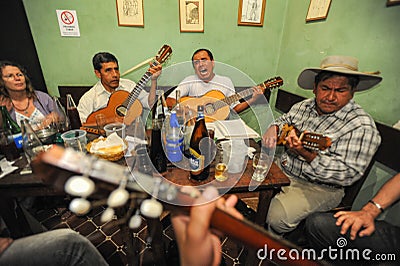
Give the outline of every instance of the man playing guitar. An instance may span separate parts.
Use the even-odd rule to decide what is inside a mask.
[[[208,92],[214,90],[220,91],[226,97],[230,96],[235,94],[234,86],[231,80],[227,77],[215,74],[213,70],[215,65],[213,54],[207,49],[202,48],[195,51],[192,57],[192,63],[195,71],[195,75],[188,76],[182,81],[180,83],[177,88],[170,93],[166,101],[169,108],[172,108],[176,102],[176,91],[179,90],[181,97],[187,96],[198,97],[202,96]],[[252,98],[240,103],[237,102],[232,104],[232,109],[237,113],[241,112],[257,99],[263,92],[260,90],[255,89]]]
[[[77,108],[80,116],[81,122],[85,123],[89,115],[96,110],[106,107],[109,99],[112,93],[119,90],[124,90],[128,92],[132,91],[136,84],[132,81],[127,79],[121,79],[117,57],[107,52],[98,52],[92,59],[95,75],[100,79],[89,91],[84,94],[80,100]],[[149,68],[148,72],[152,73],[151,82],[151,87],[149,93],[143,90],[139,94],[138,99],[145,108],[150,109],[155,100],[155,93],[157,85],[157,78],[161,73],[162,65],[158,64]]]

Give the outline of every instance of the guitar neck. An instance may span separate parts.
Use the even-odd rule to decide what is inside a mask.
[[[225,98],[225,99],[220,100],[225,103],[225,104],[230,106],[232,104],[238,101],[243,98],[247,97],[253,94],[253,88],[248,88],[238,93]]]
[[[146,72],[137,83],[133,90],[132,91],[124,102],[123,105],[127,107],[131,105],[138,97],[140,93],[145,87],[147,83],[150,79],[152,75],[152,73],[148,71],[146,71]],[[152,66],[155,66],[160,64],[156,61],[155,60],[152,64]]]

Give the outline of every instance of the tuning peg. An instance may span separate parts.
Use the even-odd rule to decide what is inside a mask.
[[[108,198],[107,203],[108,206],[113,208],[122,206],[123,205],[126,203],[129,197],[129,193],[123,188],[120,187],[118,188],[112,192],[110,194]]]
[[[75,198],[70,202],[69,207],[70,210],[78,215],[83,215],[89,212],[91,205],[89,201],[83,198]]]
[[[131,218],[129,222],[129,228],[134,229],[139,228],[142,222],[142,220],[141,215],[140,217],[138,210]]]
[[[92,180],[85,176],[73,176],[67,180],[64,187],[66,192],[71,195],[75,196],[86,197],[93,193],[95,186],[94,182]]]
[[[100,220],[103,224],[104,223],[111,221],[115,213],[114,209],[109,207],[102,213]]]
[[[140,208],[140,212],[145,216],[149,217],[150,218],[158,218],[162,214],[163,208],[161,203],[152,198],[153,199],[147,199],[143,201]]]

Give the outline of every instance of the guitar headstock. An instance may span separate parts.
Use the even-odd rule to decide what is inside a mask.
[[[305,148],[316,151],[323,151],[330,147],[332,143],[331,139],[328,137],[321,134],[314,133],[310,132],[306,132],[305,134],[304,132],[300,134],[299,138],[302,142],[302,144]],[[285,145],[286,144],[286,140],[285,139],[289,133],[290,131],[294,129],[296,131],[296,135],[299,135],[299,131],[292,125],[285,124],[282,128],[281,133],[277,140],[277,145],[281,144]]]
[[[313,150],[317,150],[323,151],[330,147],[332,142],[330,138],[321,134],[311,133],[304,133],[302,138],[301,139],[302,143],[304,147]]]
[[[172,53],[172,48],[168,45],[164,44],[158,52],[156,56],[156,61],[161,64],[165,62]]]
[[[276,76],[278,77],[271,78],[267,80],[260,84],[258,85],[264,89],[262,90],[268,89],[272,90],[272,89],[281,87],[283,84],[283,80],[280,76]]]

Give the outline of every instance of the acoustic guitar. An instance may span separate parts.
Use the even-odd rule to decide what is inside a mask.
[[[190,206],[197,196],[186,188],[176,185],[160,177],[149,176],[135,171],[129,172],[126,167],[112,162],[101,159],[93,160],[93,156],[84,154],[70,149],[67,150],[58,146],[53,147],[37,156],[33,162],[32,166],[34,171],[44,182],[52,185],[56,189],[62,189],[67,179],[76,173],[82,174],[89,173],[90,178],[96,181],[96,190],[94,194],[98,195],[99,191],[110,190],[114,190],[124,179],[125,189],[131,191],[130,199],[137,198],[139,202],[143,202],[143,194],[152,194],[158,191],[157,198],[166,207],[178,211],[188,211],[188,207],[177,207],[180,206]],[[282,254],[301,254],[300,249],[291,243],[284,240],[273,235],[261,227],[256,225],[245,219],[239,219],[219,208],[216,208],[211,219],[211,226],[232,238],[240,241],[247,246],[256,250],[268,248],[268,258],[280,265],[323,265],[323,263],[311,260],[300,256],[295,260],[288,259],[283,261],[281,258]],[[270,252],[270,250],[281,251],[279,252]]]
[[[295,130],[297,136],[298,136],[304,147],[310,150],[317,151],[323,151],[330,147],[332,142],[330,138],[324,135],[310,132],[300,132],[297,128],[292,125],[285,124],[282,128],[281,133],[277,140],[277,145],[281,145],[279,144],[286,145],[287,140],[286,142],[285,138],[287,137],[291,130]]]
[[[238,93],[227,97],[223,93],[217,90],[213,90],[208,92],[200,97],[192,97],[188,96],[182,97],[180,102],[182,106],[187,106],[191,109],[196,113],[197,105],[204,105],[204,113],[206,122],[212,122],[216,120],[225,120],[228,116],[230,112],[230,105],[236,102],[253,94],[253,88],[248,88]],[[257,85],[263,92],[267,89],[271,90],[279,87],[283,85],[283,79],[278,76],[267,80],[262,83]]]
[[[137,117],[141,115],[142,111],[142,105],[138,99],[137,99],[140,93],[145,87],[145,86],[153,74],[148,70],[137,83],[133,90],[130,93],[126,91],[122,90],[116,91],[112,93],[109,99],[107,106],[92,113],[88,117],[84,126],[96,125],[96,121],[95,116],[98,114],[105,114],[107,122],[123,121],[123,119],[125,124],[131,124]],[[164,63],[172,53],[172,48],[167,45],[163,45],[157,54],[155,59],[150,65],[155,66]]]

